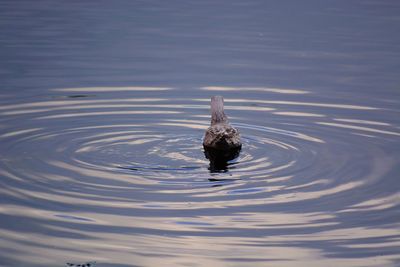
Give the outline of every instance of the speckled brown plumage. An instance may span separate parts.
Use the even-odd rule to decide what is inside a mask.
[[[236,149],[241,147],[240,135],[238,130],[231,126],[228,121],[227,117],[224,112],[223,101],[222,96],[213,96],[211,99],[211,126],[207,129],[205,134],[203,143],[204,147],[209,148],[220,150],[225,150]]]

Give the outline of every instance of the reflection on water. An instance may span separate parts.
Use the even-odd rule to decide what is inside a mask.
[[[110,92],[131,91],[160,91],[171,90],[171,88],[165,87],[141,87],[132,86],[128,87],[95,87],[75,88],[60,88],[54,89],[51,91],[66,92]]]
[[[156,2],[152,3],[126,2],[126,7],[104,2],[104,7],[88,3],[36,3],[4,1],[0,4],[0,42],[2,46],[0,112],[0,266],[60,266],[90,264],[94,266],[291,266],[396,266],[400,264],[399,185],[398,181],[400,128],[398,97],[399,78],[394,59],[399,55],[397,31],[399,4],[371,1],[297,6],[295,13],[287,13],[289,6],[283,3],[266,4],[262,1],[234,1],[229,4],[201,2],[192,3]],[[216,94],[224,96],[232,124],[241,131],[243,150],[220,156],[204,150],[201,142],[209,123],[209,98]]]
[[[318,265],[339,263],[344,266],[364,265],[368,266],[387,265],[397,261],[399,223],[392,213],[400,204],[399,194],[395,186],[388,190],[387,183],[391,183],[399,157],[386,147],[397,140],[400,133],[391,123],[376,121],[380,108],[360,109],[370,113],[375,121],[352,117],[352,113],[342,113],[342,104],[315,103],[307,112],[291,111],[291,103],[270,109],[253,108],[251,98],[226,98],[234,122],[243,135],[243,151],[220,157],[202,148],[202,137],[209,123],[208,104],[205,98],[125,98],[118,94],[108,100],[94,97],[83,100],[78,98],[28,101],[2,105],[2,130],[0,134],[2,149],[1,166],[3,202],[1,206],[3,249],[8,252],[29,251],[23,256],[18,256],[19,262],[31,262],[49,266],[56,263],[97,261],[99,265],[128,266],[132,258],[139,264],[147,266],[157,265],[161,259],[172,266],[194,261],[215,266],[237,263],[256,266],[274,266],[278,260],[284,266],[293,266],[292,261]],[[363,134],[374,134],[381,142],[371,143],[369,137],[355,138],[348,129]],[[53,256],[44,260],[36,258],[50,252]],[[7,262],[15,259],[2,254],[2,261]],[[297,101],[298,107],[310,103]],[[352,110],[348,104],[344,110]]]
[[[360,130],[365,132],[369,132],[386,134],[400,136],[400,132],[396,132],[381,130],[368,127],[363,127],[355,125],[342,124],[336,123],[318,122],[319,124],[331,126],[336,127],[346,128]]]
[[[224,151],[222,151],[210,148],[204,147],[204,154],[206,158],[210,161],[210,164],[209,169],[211,173],[218,172],[228,172],[228,167],[233,170],[233,163],[228,162],[231,161],[235,159],[239,156],[241,148],[242,147]]]
[[[269,92],[284,94],[307,94],[310,92],[305,90],[293,89],[273,88],[253,87],[232,87],[212,86],[206,86],[208,87],[203,87],[200,89],[211,91],[241,91],[245,90],[248,91]]]

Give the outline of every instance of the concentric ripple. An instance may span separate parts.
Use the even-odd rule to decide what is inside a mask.
[[[345,257],[347,249],[354,247],[353,253],[361,253],[373,238],[379,246],[392,242],[394,249],[399,247],[398,222],[385,211],[398,208],[400,202],[397,188],[388,189],[386,184],[394,182],[395,165],[399,162],[397,149],[392,145],[399,142],[399,127],[392,122],[371,120],[391,111],[382,111],[380,107],[314,101],[310,91],[258,88],[250,89],[261,91],[267,99],[276,94],[274,100],[246,97],[239,92],[244,88],[203,87],[198,98],[188,99],[181,97],[168,98],[171,88],[113,87],[107,88],[71,88],[54,90],[51,98],[1,105],[0,110],[1,169],[3,202],[0,212],[6,221],[25,220],[34,222],[26,229],[41,236],[32,236],[31,244],[22,243],[13,233],[22,229],[9,226],[3,233],[5,238],[18,250],[28,250],[32,244],[39,245],[45,236],[58,236],[50,242],[54,251],[68,251],[77,246],[83,250],[75,251],[75,257],[84,261],[93,260],[126,264],[132,252],[137,261],[146,259],[144,252],[151,247],[156,255],[165,256],[171,266],[197,253],[210,255],[207,247],[214,243],[216,251],[207,263],[215,264],[236,259],[231,249],[235,245],[253,252],[247,255],[249,261],[260,262],[274,259],[289,263],[294,259],[304,262],[324,255],[324,249],[315,249],[315,245],[321,242],[335,246],[339,257]],[[210,90],[225,94],[227,115],[242,134],[243,147],[238,157],[228,163],[226,171],[213,172],[202,148],[202,137],[209,124],[209,100]],[[378,212],[385,218],[384,228],[374,228],[369,220],[377,220]],[[305,102],[287,100],[286,94],[297,95],[311,94]],[[379,261],[386,264],[394,260],[395,254],[389,253]],[[274,249],[278,247],[287,254],[275,258]],[[84,250],[91,251],[92,259],[85,256]],[[187,244],[197,244],[197,248],[189,249]],[[377,249],[368,259],[381,252]],[[285,100],[279,100],[279,94],[285,95]],[[27,255],[24,261],[34,260]]]

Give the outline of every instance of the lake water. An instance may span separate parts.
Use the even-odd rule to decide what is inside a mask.
[[[0,7],[0,266],[65,266],[70,263],[104,267],[150,266],[284,266],[400,266],[400,1],[198,1],[3,1]],[[212,95],[223,95],[230,122],[241,131],[243,147],[238,157],[219,169],[211,168],[202,148],[203,133],[210,123],[209,104]]]

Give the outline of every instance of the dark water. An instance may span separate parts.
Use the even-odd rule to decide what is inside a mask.
[[[0,266],[64,266],[68,263],[96,262],[97,266],[400,266],[400,75],[400,3],[396,1],[208,1],[207,1],[0,1]],[[226,98],[226,112],[243,137],[243,148],[238,158],[229,162],[226,171],[210,172],[202,147],[203,132],[209,124],[209,98],[217,93]]]

